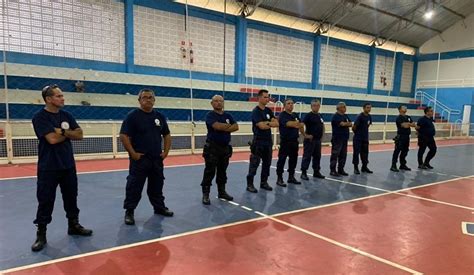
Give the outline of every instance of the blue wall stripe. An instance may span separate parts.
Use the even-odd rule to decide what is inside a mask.
[[[368,53],[370,52],[370,46],[365,45],[339,39],[330,37],[332,38],[329,38],[329,45],[343,48],[347,49],[361,52]],[[321,36],[321,43],[323,44],[327,44],[327,41],[328,37],[326,36]]]
[[[247,45],[247,20],[244,18],[238,17],[236,22],[235,39],[235,55],[234,78],[235,76],[234,82],[239,83],[244,83],[246,76],[246,67]]]
[[[175,2],[170,0],[134,0],[134,4],[163,11],[164,11],[185,15],[185,5],[180,3]],[[203,19],[219,22],[223,23],[223,13],[218,12],[197,7],[188,4],[188,10],[189,16],[191,16]],[[226,22],[234,24],[236,20],[236,16],[228,14],[226,16]]]
[[[321,44],[321,36],[317,34],[314,38],[313,43],[313,51],[312,70],[312,74],[311,89],[315,89],[317,88],[319,84],[320,64]]]
[[[367,85],[367,92],[368,94],[372,94],[373,92],[374,83],[375,71],[376,57],[377,49],[375,46],[371,46],[373,47],[370,47],[369,58],[368,78]]]
[[[262,31],[278,34],[292,37],[306,40],[313,41],[313,38],[314,34],[312,33],[302,31],[281,26],[271,24],[263,22],[248,19],[248,28],[250,28]]]
[[[445,52],[441,53],[440,58],[441,60],[452,59],[465,58],[474,57],[474,50],[472,49],[470,50],[463,50],[457,51]],[[420,54],[418,58],[418,61],[427,61],[438,60],[438,53],[432,53],[430,54]]]
[[[56,67],[73,68],[83,69],[90,70],[97,70],[117,72],[126,72],[125,64],[121,63],[117,63],[100,61],[81,59],[54,56],[33,54],[13,52],[7,52],[6,54],[7,62],[15,63],[36,65]],[[3,55],[0,56],[0,61],[3,62]]]
[[[403,66],[404,54],[401,52],[397,52],[396,55],[395,60],[395,64],[393,80],[392,92],[391,95],[394,96],[399,96],[400,94],[402,75]]]
[[[135,72],[134,71],[134,19],[133,4],[133,0],[125,0],[125,23],[124,21],[125,27],[125,56],[126,72],[131,73]]]
[[[157,86],[103,82],[84,80],[86,93],[111,94],[125,95],[126,94],[137,95],[139,90],[145,88],[150,88],[154,90],[156,95],[160,97],[189,98],[190,94],[189,88],[184,88]],[[39,92],[43,86],[54,83],[59,85],[64,91],[69,92],[74,91],[74,83],[76,80],[65,79],[61,80],[56,79],[13,76],[8,77],[8,88],[12,90],[18,89],[23,90],[34,90]],[[248,101],[251,96],[251,94],[233,91],[226,91],[225,96],[226,100],[239,101]],[[213,95],[221,93],[220,91],[200,89],[194,89],[194,97],[202,99],[210,99]],[[300,101],[308,104],[316,97],[321,97],[321,93],[315,93],[315,96],[290,96],[296,101]],[[346,103],[351,106],[361,106],[367,100],[347,99]],[[323,104],[328,105],[335,105],[342,99],[334,98],[324,98]],[[372,106],[377,107],[384,108],[387,102],[379,101],[373,101]],[[415,104],[408,104],[409,109],[414,109],[418,106]],[[391,103],[391,106],[396,107],[400,103]],[[0,78],[0,86],[3,86],[3,78]],[[283,95],[279,100],[286,98]],[[386,95],[387,91],[382,93]]]
[[[123,120],[130,111],[137,108],[135,107],[110,107],[88,106],[76,106],[68,105],[64,107],[64,110],[72,113],[75,118],[81,120]],[[10,117],[13,119],[31,119],[35,113],[42,109],[44,105],[16,104],[9,104],[10,112]],[[176,121],[190,121],[190,109],[179,109],[159,108],[158,110],[164,114],[169,120]],[[251,121],[251,111],[229,111],[237,121]],[[204,121],[209,110],[194,110],[194,116],[196,121]],[[372,115],[373,121],[376,122],[384,122],[385,115]],[[5,118],[5,104],[0,104],[0,118]],[[322,116],[325,121],[330,121],[333,115],[332,113],[323,113]],[[388,122],[395,122],[396,116],[389,116]],[[350,114],[349,116],[355,119],[356,114]]]

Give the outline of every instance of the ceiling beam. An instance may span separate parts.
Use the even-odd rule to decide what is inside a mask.
[[[310,16],[306,16],[295,12],[293,12],[275,7],[267,6],[263,4],[259,6],[261,8],[273,11],[274,12],[289,16],[300,18],[306,20],[315,22],[315,24],[318,24],[322,22],[322,20]],[[374,37],[378,36],[377,35],[377,34],[369,32],[363,30],[337,24],[333,27],[337,27],[345,30],[362,34]],[[405,45],[414,48],[418,48],[419,46],[411,44],[406,42],[400,41],[401,42]],[[378,37],[384,39],[386,38],[382,36],[381,36]]]
[[[463,19],[467,18],[466,17],[466,16],[463,15],[445,6],[441,4],[439,6],[443,9]]]
[[[411,22],[412,20],[409,19],[399,15],[383,10],[370,6],[366,4],[361,3],[359,6],[378,12],[382,14],[396,18],[404,21]],[[423,24],[414,21],[413,20],[413,24],[418,26],[429,30],[435,32],[439,34],[443,32],[442,31]]]
[[[399,18],[393,21],[378,32],[377,36],[369,43],[371,44],[375,42],[378,43],[379,46],[382,45],[393,37],[401,31],[409,28],[414,25],[414,14],[418,9],[424,5],[424,4],[425,3],[421,2],[420,3],[402,15],[400,17],[405,18],[411,15],[411,19],[405,26],[401,26],[404,20]],[[380,37],[385,33],[393,28],[393,27],[398,24],[398,29],[390,34],[387,38],[384,39]]]

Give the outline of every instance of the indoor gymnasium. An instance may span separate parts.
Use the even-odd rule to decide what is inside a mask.
[[[0,42],[0,274],[401,274],[474,275],[474,0],[1,0]]]

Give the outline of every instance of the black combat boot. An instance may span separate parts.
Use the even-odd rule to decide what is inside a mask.
[[[47,243],[46,234],[47,225],[45,224],[38,224],[37,227],[37,231],[36,236],[37,236],[36,240],[32,246],[32,248],[31,246],[32,251],[37,252],[42,250],[46,244]]]
[[[80,226],[78,219],[69,219],[68,224],[68,234],[71,235],[87,236],[91,236],[93,232],[92,230],[84,228],[81,224]]]

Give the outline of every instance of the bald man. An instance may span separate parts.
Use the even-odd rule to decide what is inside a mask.
[[[219,95],[212,96],[211,105],[214,109],[208,113],[206,117],[207,135],[206,143],[203,149],[203,156],[205,160],[205,166],[202,183],[201,183],[203,195],[202,202],[205,205],[210,205],[210,200],[209,196],[213,178],[216,176],[216,183],[218,187],[218,197],[230,201],[234,198],[228,194],[225,188],[227,180],[226,172],[232,152],[232,146],[230,145],[231,137],[231,133],[238,130],[239,126],[230,114],[224,111],[224,98]]]

